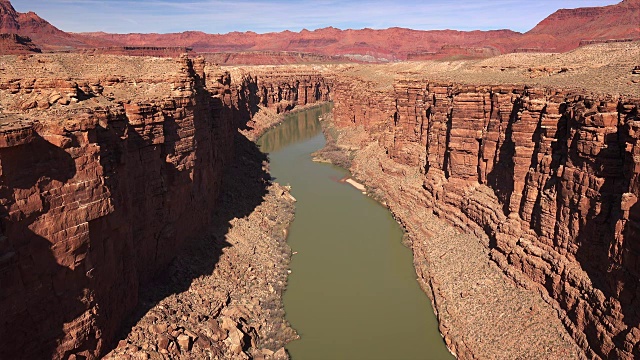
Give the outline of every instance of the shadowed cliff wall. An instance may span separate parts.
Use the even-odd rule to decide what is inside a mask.
[[[67,358],[72,355],[95,359],[107,349],[119,328],[138,302],[138,289],[166,267],[180,250],[207,229],[217,205],[223,172],[232,158],[234,133],[249,121],[257,103],[276,107],[287,101],[286,111],[296,105],[326,100],[316,89],[322,86],[307,83],[308,75],[289,74],[283,78],[273,75],[264,80],[256,76],[244,77],[232,89],[230,73],[206,66],[203,59],[191,60],[184,56],[178,61],[176,74],[150,80],[114,78],[82,80],[0,79],[0,87],[16,112],[0,117],[0,309],[0,358]],[[125,94],[139,92],[141,88],[158,89],[156,94],[118,100],[113,86],[124,86]]]

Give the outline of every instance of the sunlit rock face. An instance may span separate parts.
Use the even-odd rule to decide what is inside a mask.
[[[234,127],[228,75],[214,69],[207,74],[211,79],[205,84],[204,63],[184,59],[163,62],[162,68],[173,71],[166,74],[130,74],[130,78],[78,78],[70,80],[24,78],[1,84],[5,108],[16,110],[2,119],[0,147],[2,206],[3,291],[0,299],[3,309],[2,357],[64,357],[71,353],[96,357],[112,337],[123,319],[137,302],[137,288],[171,260],[175,252],[208,223],[210,210],[215,207],[224,163],[229,159]],[[152,64],[144,60],[125,70]],[[133,80],[138,75],[159,77]],[[30,95],[30,101],[19,100]]]
[[[122,58],[97,55],[48,55],[39,57],[14,58],[8,76],[0,78],[1,105],[3,110],[0,119],[0,197],[2,269],[0,301],[4,310],[0,352],[1,357],[43,357],[66,358],[70,353],[94,358],[106,350],[119,327],[138,301],[138,289],[164,268],[189,241],[201,236],[216,209],[222,176],[232,157],[234,133],[244,128],[260,106],[280,112],[329,99],[330,89],[321,76],[313,71],[269,73],[240,77],[232,85],[230,73],[205,63],[203,59]]]
[[[638,111],[640,99],[632,97],[615,97],[571,90],[513,85],[483,86],[436,82],[397,77],[389,87],[369,83],[364,79],[337,76],[334,80],[334,121],[339,128],[363,127],[394,162],[419,168],[424,178],[424,192],[420,200],[425,207],[462,230],[483,238],[492,258],[515,281],[527,287],[539,288],[559,309],[564,323],[577,342],[589,354],[602,357],[634,358],[639,340],[637,304],[639,267],[638,252],[640,237],[640,180],[640,139]]]

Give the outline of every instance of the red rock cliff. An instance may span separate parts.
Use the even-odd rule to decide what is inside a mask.
[[[559,311],[563,322],[578,344],[591,357],[631,359],[640,354],[640,336],[638,306],[640,270],[640,119],[638,115],[640,99],[589,94],[585,92],[515,85],[485,86],[459,85],[401,78],[394,81],[392,88],[362,79],[337,77],[334,81],[334,121],[338,127],[362,126],[395,162],[420,168],[424,178],[424,197],[416,201],[457,227],[480,237],[501,269],[522,286],[539,289]]]
[[[11,114],[0,127],[0,180],[1,204],[0,269],[2,320],[0,358],[67,358],[71,353],[93,358],[102,352],[124,318],[136,304],[138,287],[169,262],[180,248],[207,225],[211,209],[215,208],[223,167],[229,156],[233,137],[233,118],[228,74],[211,72],[205,86],[204,63],[185,59],[181,61],[176,77],[167,79],[171,89],[160,98],[112,103],[107,106],[78,107],[57,117],[59,102],[94,97],[98,98],[118,80],[95,81],[83,91],[75,81],[38,81],[28,86],[29,81],[11,82],[17,94],[63,92],[36,102],[37,107],[52,106],[52,110],[37,120],[11,121]]]
[[[21,36],[16,34],[0,33],[0,54],[9,54],[14,55],[35,53],[39,53],[42,51],[32,43],[30,38]]]
[[[138,289],[161,271],[191,239],[202,236],[216,207],[223,172],[232,154],[234,133],[248,121],[258,103],[284,110],[300,105],[328,99],[328,89],[320,75],[311,72],[245,76],[232,89],[230,74],[205,64],[202,58],[194,60],[183,57],[176,63],[171,59],[113,57],[109,56],[50,55],[15,58],[5,66],[8,76],[0,78],[0,259],[0,306],[3,310],[0,328],[0,358],[66,358],[73,354],[94,359],[108,349],[116,332],[138,302]],[[54,70],[42,74],[39,69]]]
[[[233,78],[238,79],[234,94],[242,122],[238,126],[244,130],[249,130],[248,137],[254,138],[279,122],[277,114],[292,110],[296,107],[307,106],[331,100],[331,90],[332,84],[319,72],[303,66],[299,68],[294,66],[288,67],[257,66],[242,68],[232,68]],[[261,109],[269,109],[259,114]],[[270,112],[271,116],[263,114]],[[257,113],[259,118],[253,118]]]

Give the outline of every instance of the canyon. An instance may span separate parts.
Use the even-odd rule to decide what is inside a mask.
[[[404,229],[420,285],[431,300],[445,344],[457,358],[632,359],[640,356],[640,316],[638,309],[640,270],[640,82],[639,1],[629,0],[607,7],[560,10],[523,35],[507,30],[484,32],[325,29],[267,34],[69,34],[58,29],[33,13],[17,13],[8,0],[0,0],[0,211],[0,358],[182,358],[287,359],[285,344],[298,336],[285,319],[282,303],[290,251],[286,242],[287,227],[294,217],[295,201],[288,188],[270,178],[267,158],[253,142],[287,113],[333,101],[334,111],[322,121],[328,144],[315,158],[348,168],[369,194],[388,208]],[[357,61],[417,60],[379,64],[353,63]],[[566,52],[541,54],[540,48]]]
[[[557,87],[569,74],[548,75],[544,85],[527,85],[526,71],[498,78],[477,69],[475,75],[490,78],[494,85],[479,85],[473,79],[473,70],[442,64],[436,69],[410,72],[404,64],[404,74],[392,66],[346,69],[334,79],[334,126],[340,133],[336,146],[350,153],[352,173],[367,186],[375,189],[409,231],[418,272],[439,313],[442,333],[460,358],[495,358],[495,354],[477,351],[483,347],[474,336],[449,323],[451,315],[442,311],[462,302],[476,291],[475,307],[496,288],[482,289],[481,282],[452,295],[449,291],[451,284],[433,282],[451,266],[444,265],[435,275],[431,273],[438,259],[428,255],[434,251],[423,239],[438,231],[424,224],[431,214],[480,240],[488,258],[518,285],[538,292],[557,311],[563,324],[587,357],[632,359],[639,354],[637,299],[638,269],[637,250],[640,209],[638,205],[638,89],[633,80],[633,61],[640,56],[637,46],[619,46],[608,62],[627,71],[623,93],[601,93],[610,83],[590,84],[575,78],[569,82],[583,89]],[[560,56],[577,59],[589,59],[588,51],[602,52],[604,48],[584,49]],[[589,69],[578,76],[587,79],[606,69]],[[428,209],[424,216],[414,209]],[[463,309],[466,317],[476,312]]]
[[[0,356],[4,358],[66,358],[72,354],[92,358],[104,352],[121,324],[138,303],[138,289],[170,264],[176,253],[212,224],[212,211],[218,207],[223,170],[230,168],[237,129],[246,127],[246,122],[259,106],[287,109],[298,103],[302,105],[329,100],[321,79],[299,73],[294,84],[286,76],[263,83],[249,76],[241,78],[241,85],[233,90],[229,73],[205,64],[203,59],[120,58],[116,57],[49,55],[40,57],[1,57],[3,69],[12,76],[0,79],[2,115],[0,122],[2,210],[2,344]],[[228,219],[246,216],[245,212],[260,204],[264,193],[259,192],[253,197],[245,197]]]
[[[172,59],[63,54],[3,57],[2,67],[13,76],[2,79],[2,212],[3,356],[67,358],[71,354],[93,358],[112,348],[120,326],[150,288],[163,269],[187,266],[173,259],[205,229],[218,229],[213,253],[223,253],[221,239],[234,239],[227,221],[250,214],[271,193],[286,194],[286,189],[259,187],[251,203],[217,221],[207,215],[215,208],[234,209],[238,197],[218,198],[226,169],[243,168],[235,162],[250,163],[249,141],[279,121],[279,114],[332,99],[335,105],[329,125],[339,134],[326,157],[344,165],[392,210],[410,238],[419,280],[432,299],[446,344],[460,358],[492,358],[499,355],[487,351],[505,338],[479,343],[470,331],[494,328],[502,305],[541,299],[524,312],[521,308],[506,310],[512,324],[529,325],[527,318],[548,318],[541,327],[510,333],[508,340],[527,345],[512,352],[561,359],[577,354],[591,358],[633,358],[638,352],[638,316],[635,310],[637,274],[638,205],[637,79],[633,69],[640,47],[637,43],[594,44],[560,56],[508,55],[474,62],[271,66],[217,67],[199,59]],[[177,341],[186,335],[189,351],[204,351],[206,347],[245,354],[243,346],[257,346],[260,337],[244,316],[225,309],[227,295],[214,292],[208,299],[225,325],[211,323],[212,314],[191,318],[181,311],[189,326],[170,321],[176,314],[142,315],[113,354],[162,351],[184,354]],[[465,285],[459,272],[446,280],[453,262],[435,249],[446,244],[451,255],[474,248],[478,266],[468,265],[474,284]],[[193,296],[192,280],[223,265],[208,264],[166,297],[151,296],[151,306]],[[488,308],[462,306],[497,291],[499,282],[510,289]],[[438,221],[458,229],[436,245],[424,239],[438,239]],[[609,55],[598,68],[590,66],[592,56],[606,50]],[[223,342],[237,330],[255,341]],[[287,340],[253,353],[272,356]],[[263,319],[255,308],[249,319],[266,324],[283,320]],[[268,174],[254,175],[246,178],[268,183]],[[561,62],[572,66],[562,73],[552,70]],[[478,318],[475,324],[460,325],[460,318]],[[260,161],[254,162],[255,172],[262,173]],[[294,336],[284,324],[278,331]]]

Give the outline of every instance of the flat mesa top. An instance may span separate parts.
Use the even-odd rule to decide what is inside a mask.
[[[223,69],[231,73],[233,81],[237,81],[245,74],[317,74],[367,83],[367,88],[390,92],[399,81],[416,81],[484,86],[501,85],[523,85],[583,91],[613,96],[640,97],[640,41],[586,45],[566,53],[513,53],[480,60],[447,60],[413,61],[383,64],[332,64],[230,67]],[[177,59],[110,55],[66,54],[0,55],[0,123],[4,125],[26,119],[54,119],[78,114],[88,109],[105,108],[121,102],[145,102],[161,100],[171,95],[173,84],[183,71],[184,63]],[[83,97],[73,93],[86,88],[93,96]],[[208,66],[208,72],[215,69]]]
[[[175,59],[102,55],[62,54],[40,54],[36,55],[12,55],[0,56],[0,124],[5,132],[8,128],[7,124],[23,121],[52,119],[81,113],[87,109],[105,108],[123,102],[145,102],[159,100],[171,95],[173,82],[178,78],[184,64]]]
[[[168,74],[173,74],[177,72],[176,60],[168,58],[121,56],[111,55],[59,54],[8,55],[0,56],[0,80],[11,78],[29,78],[62,79],[66,78],[81,79],[95,79],[113,76],[117,77],[134,78],[138,77],[147,79],[158,78],[166,78]]]
[[[619,95],[636,97],[640,96],[640,74],[633,69],[640,65],[640,41],[629,42],[587,45],[566,53],[512,53],[480,60],[430,61],[413,61],[381,65],[366,65],[346,67],[340,71],[342,75],[359,78],[370,82],[381,90],[387,90],[393,87],[394,79],[425,80],[473,85],[486,85],[519,84],[534,86],[584,90],[598,94]]]

